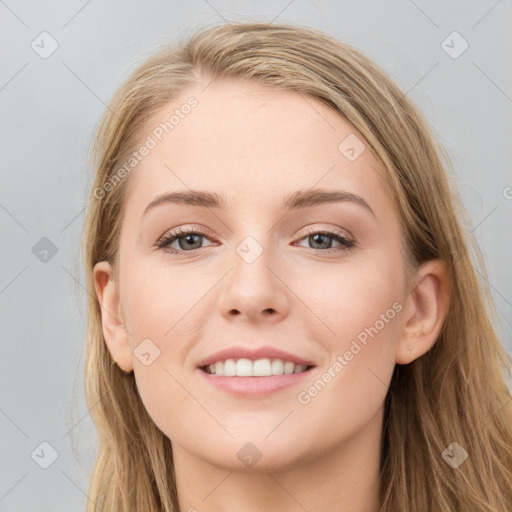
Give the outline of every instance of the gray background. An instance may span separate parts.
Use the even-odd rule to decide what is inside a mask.
[[[511,156],[512,113],[511,4],[510,0],[454,1],[328,1],[296,0],[244,2],[212,0],[127,2],[88,0],[36,2],[0,0],[0,50],[3,64],[0,72],[1,130],[0,234],[1,238],[0,293],[1,335],[0,406],[0,511],[82,511],[87,500],[87,474],[94,458],[96,437],[83,396],[83,378],[85,323],[85,297],[83,271],[76,262],[90,181],[86,158],[90,141],[101,114],[116,88],[151,51],[170,37],[184,36],[205,25],[230,20],[293,22],[320,28],[356,46],[382,66],[420,107],[453,160],[456,182],[470,215],[473,231],[482,249],[499,318],[499,331],[508,351],[512,354],[511,236],[512,191]],[[40,43],[43,30],[59,43],[56,52],[44,59],[30,45]],[[50,449],[38,446],[45,440],[56,450],[58,457],[46,470],[37,465],[52,462]],[[470,46],[455,59],[463,41],[446,38],[456,30]],[[57,250],[55,254],[36,253],[46,248],[43,237],[49,238]],[[50,39],[45,39],[45,50],[50,49]]]

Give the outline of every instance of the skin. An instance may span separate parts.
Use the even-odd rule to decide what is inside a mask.
[[[385,398],[395,364],[407,364],[427,352],[437,340],[448,308],[449,284],[446,266],[436,259],[418,267],[413,289],[406,283],[401,248],[402,227],[380,164],[368,146],[355,161],[349,161],[337,148],[349,133],[364,138],[344,118],[314,98],[252,84],[218,80],[204,89],[201,83],[168,105],[141,133],[141,141],[193,94],[199,103],[132,171],[120,238],[119,263],[115,268],[103,261],[94,268],[96,291],[102,307],[103,332],[111,355],[124,371],[134,371],[139,392],[150,417],[172,441],[180,509],[184,511],[337,510],[364,512],[378,511],[380,446]],[[197,375],[196,365],[204,357],[235,344],[249,346],[271,345],[314,361],[315,367],[309,379],[264,398],[246,398],[219,391]],[[296,398],[324,374],[365,328],[373,325],[395,302],[403,307],[307,405]],[[281,199],[297,190],[314,188],[349,191],[364,198],[376,215],[354,202],[330,203],[290,212],[280,209]],[[225,195],[228,209],[217,210],[188,205],[166,204],[153,208],[141,220],[145,207],[160,193],[198,189]],[[189,243],[182,237],[182,254],[171,254],[154,245],[167,231],[178,226],[204,229],[210,234]],[[248,235],[261,245],[262,255],[249,264],[235,250]],[[160,355],[146,367],[133,352],[146,337],[160,349]],[[339,232],[357,242],[350,251],[333,239],[313,241],[307,230]],[[250,441],[263,456],[253,467],[246,467],[236,453]],[[199,247],[191,257],[186,251],[189,246]],[[171,244],[178,251],[179,240]]]

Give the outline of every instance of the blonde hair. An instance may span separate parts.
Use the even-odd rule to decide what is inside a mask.
[[[99,437],[98,452],[90,482],[88,511],[99,509],[115,512],[179,511],[170,440],[152,422],[139,396],[133,373],[126,373],[113,364],[102,334],[101,309],[94,289],[93,268],[98,261],[116,262],[128,179],[122,180],[100,199],[96,190],[105,190],[139,139],[143,128],[167,104],[199,81],[206,83],[219,78],[245,80],[313,96],[343,115],[364,137],[385,168],[403,225],[408,275],[421,263],[438,257],[448,263],[451,281],[450,307],[443,329],[432,349],[409,365],[396,365],[386,400],[382,445],[381,486],[381,512],[512,511],[512,425],[511,394],[506,382],[512,371],[512,364],[490,321],[498,322],[488,286],[476,278],[476,262],[485,281],[485,270],[478,247],[458,218],[469,224],[456,190],[451,190],[446,175],[451,163],[417,108],[380,68],[353,47],[315,29],[285,24],[233,23],[201,29],[184,43],[166,47],[146,60],[119,88],[103,116],[93,146],[95,174],[84,230],[82,248],[89,296],[85,374],[86,399]],[[468,451],[469,458],[455,470],[443,460],[442,452],[455,441]]]

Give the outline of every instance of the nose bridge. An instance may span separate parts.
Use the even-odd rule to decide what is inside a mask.
[[[272,238],[263,229],[255,235],[246,235],[235,248],[232,260],[232,269],[222,293],[222,297],[219,302],[219,306],[223,314],[243,314],[252,318],[270,312],[278,314],[285,313],[287,306],[286,295],[281,282],[272,270],[273,252],[268,246]]]
[[[270,236],[258,234],[260,235],[247,235],[235,248],[235,254],[233,260],[234,266],[232,280],[236,282],[236,286],[243,290],[245,294],[252,295],[259,294],[270,288],[274,288],[275,284],[268,274],[271,274],[269,268],[271,261],[271,251],[269,247]]]

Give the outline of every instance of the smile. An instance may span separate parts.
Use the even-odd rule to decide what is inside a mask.
[[[306,372],[310,367],[281,359],[273,359],[265,358],[253,360],[246,358],[240,358],[238,359],[228,359],[204,366],[200,369],[211,375],[230,377],[265,377],[287,375]]]

